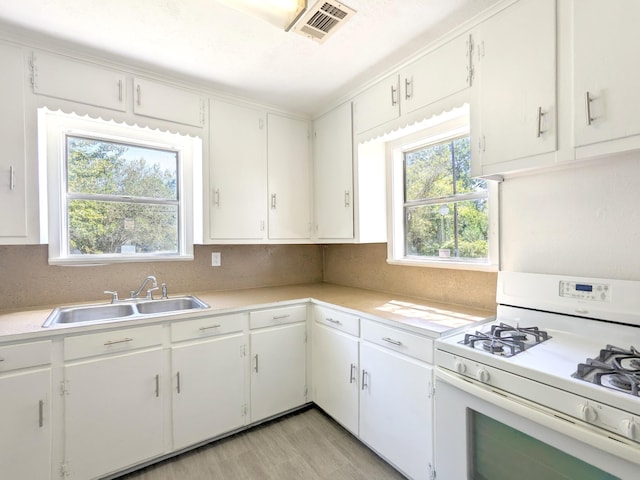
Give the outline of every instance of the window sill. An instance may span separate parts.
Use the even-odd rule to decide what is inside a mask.
[[[400,259],[392,259],[388,258],[387,263],[391,265],[409,266],[435,268],[475,271],[492,272],[496,272],[500,269],[497,264],[485,263],[477,263],[452,260],[421,260],[404,258]]]
[[[125,263],[138,263],[155,262],[178,261],[193,261],[195,256],[187,254],[188,255],[154,256],[138,256],[134,255],[128,256],[88,256],[80,258],[62,257],[52,258],[51,256],[48,261],[49,265],[68,266],[94,266],[114,264]]]

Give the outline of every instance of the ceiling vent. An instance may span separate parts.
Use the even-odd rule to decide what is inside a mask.
[[[354,10],[342,4],[332,0],[320,0],[310,9],[305,14],[295,26],[295,31],[320,43],[324,42],[332,35],[352,16],[356,13]]]

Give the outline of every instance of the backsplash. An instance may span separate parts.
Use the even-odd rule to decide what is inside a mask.
[[[131,290],[136,290],[146,275],[155,275],[159,283],[167,283],[169,295],[181,293],[237,289],[318,282],[322,282],[322,246],[315,245],[195,245],[193,261],[133,263],[96,266],[50,266],[47,262],[48,245],[30,245],[26,246],[0,246],[0,310],[26,308],[38,306],[50,306],[84,301],[109,300],[108,296],[102,293],[106,290],[116,290],[125,298]],[[211,267],[211,252],[221,252],[221,267]]]
[[[386,292],[432,300],[445,303],[463,305],[495,311],[496,301],[497,273],[451,269],[390,265],[386,261],[387,245],[383,243],[377,244],[347,245],[332,245],[326,246],[324,266],[324,281],[342,285]]]

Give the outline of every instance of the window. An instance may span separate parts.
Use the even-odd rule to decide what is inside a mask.
[[[471,145],[467,115],[454,115],[453,117],[434,121],[426,128],[387,143],[387,154],[390,164],[390,207],[389,262],[421,265],[452,266],[459,268],[494,269],[497,239],[495,229],[497,215],[495,186],[485,180],[471,177]]]
[[[47,185],[47,227],[50,263],[95,263],[193,258],[193,224],[194,208],[193,167],[199,168],[201,145],[199,139],[168,133],[42,110],[39,117],[44,151],[41,166],[46,173],[40,180]]]

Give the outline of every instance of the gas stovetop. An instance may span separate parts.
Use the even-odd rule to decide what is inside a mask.
[[[627,349],[607,344],[606,348],[602,349],[597,357],[587,359],[585,363],[578,364],[577,370],[573,375],[573,377],[618,391],[631,394],[635,396],[639,396],[640,379],[640,352],[633,346]]]
[[[527,327],[514,326],[501,322],[491,325],[490,330],[485,332],[476,330],[474,333],[467,333],[459,343],[475,349],[482,349],[494,355],[501,355],[505,357],[511,357],[543,342],[550,338],[547,332],[538,328],[537,326]]]

